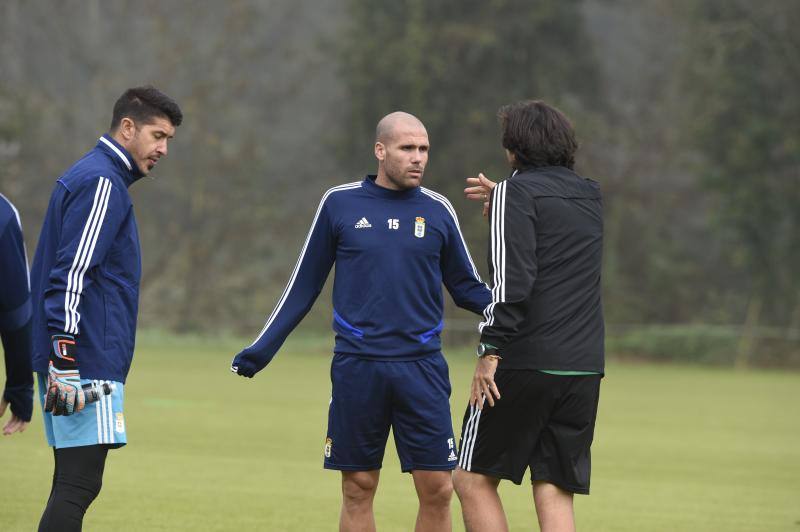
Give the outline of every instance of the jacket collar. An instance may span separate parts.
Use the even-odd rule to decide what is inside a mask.
[[[105,134],[99,138],[97,145],[99,149],[108,155],[119,169],[125,183],[128,187],[143,176],[129,152],[117,142],[108,134]]]
[[[365,177],[363,183],[363,187],[370,193],[375,196],[387,199],[399,200],[411,198],[417,196],[420,192],[420,187],[416,187],[404,190],[394,190],[382,187],[376,183],[377,175],[370,174]]]

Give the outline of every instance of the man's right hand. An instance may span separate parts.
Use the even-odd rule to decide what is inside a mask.
[[[47,390],[44,410],[55,415],[71,415],[82,410],[85,405],[85,397],[81,386],[75,347],[75,340],[73,336],[64,334],[56,334],[51,337],[53,347],[50,356]]]
[[[252,378],[255,374],[266,366],[266,363],[260,364],[253,360],[253,356],[246,349],[236,355],[232,360],[230,370],[238,375],[249,378]]]
[[[484,400],[489,403],[490,408],[495,405],[495,400],[501,399],[500,392],[494,379],[500,357],[496,355],[485,355],[487,356],[479,357],[471,385],[470,400],[470,405],[475,406],[482,411],[484,404]]]
[[[489,201],[491,192],[496,185],[496,183],[488,178],[480,172],[477,177],[468,177],[466,180],[468,186],[464,191],[466,199],[483,202],[483,216],[486,217],[488,216],[490,202]]]

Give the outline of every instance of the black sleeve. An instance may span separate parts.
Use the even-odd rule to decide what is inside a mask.
[[[497,347],[502,355],[502,349],[517,332],[526,314],[526,302],[530,295],[537,275],[536,243],[536,215],[534,202],[521,186],[513,180],[506,180],[497,185],[492,194],[490,218],[491,231],[489,253],[489,267],[493,281],[492,302],[484,313],[484,321],[480,324],[481,342]]]

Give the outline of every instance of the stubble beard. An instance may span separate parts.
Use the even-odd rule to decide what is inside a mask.
[[[423,174],[424,176],[424,172],[421,168],[419,177],[409,175],[406,170],[401,170],[396,173],[387,171],[386,174],[387,179],[396,186],[400,190],[409,190],[421,185]]]

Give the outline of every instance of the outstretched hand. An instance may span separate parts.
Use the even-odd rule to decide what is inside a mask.
[[[5,425],[3,428],[3,434],[7,436],[17,432],[24,432],[28,424],[28,423],[17,417],[12,411],[10,420]],[[3,397],[0,401],[0,417],[3,416],[9,404]]]
[[[240,376],[248,378],[253,378],[256,373],[262,369],[267,364],[260,365],[260,366],[252,362],[246,354],[246,350],[236,354],[231,363],[230,371]]]
[[[469,177],[466,179],[467,187],[464,191],[465,197],[470,200],[483,202],[483,216],[487,218],[489,210],[489,200],[491,192],[496,185],[496,183],[488,178],[483,173],[479,173],[477,177]]]

